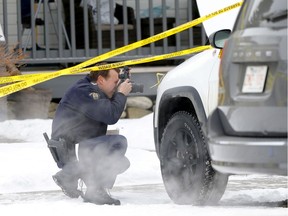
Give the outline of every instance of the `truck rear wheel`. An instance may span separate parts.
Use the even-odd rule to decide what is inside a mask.
[[[185,204],[204,205],[217,203],[221,198],[226,188],[228,176],[219,173],[214,170],[211,165],[211,160],[208,152],[206,140],[199,123],[196,117],[184,111],[179,111],[173,115],[166,126],[161,140],[160,153],[161,171],[163,180],[167,193],[174,202],[178,204]]]

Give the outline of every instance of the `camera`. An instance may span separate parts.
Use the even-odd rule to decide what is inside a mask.
[[[122,71],[119,75],[119,79],[121,80],[121,83],[127,79],[130,79],[130,68],[126,66],[125,65]],[[143,93],[144,87],[144,85],[142,84],[134,83],[134,82],[130,80],[130,81],[132,84],[132,88],[131,93],[135,93],[140,92],[138,93]]]

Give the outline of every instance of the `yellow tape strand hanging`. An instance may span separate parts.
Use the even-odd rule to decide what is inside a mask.
[[[142,40],[114,50],[103,54],[79,64],[70,68],[63,69],[58,71],[43,75],[42,74],[32,78],[28,78],[23,81],[5,86],[0,88],[0,97],[2,97],[15,92],[45,81],[64,75],[80,73],[80,69],[96,63],[126,52],[127,52],[145,45],[162,39],[180,32],[199,24],[218,15],[226,12],[238,7],[242,5],[242,1],[224,8],[192,21],[186,23],[179,26],[158,34]]]
[[[161,82],[165,75],[166,74],[161,73],[157,73],[156,75],[157,81],[158,82],[154,85],[149,88],[152,88],[158,86]]]

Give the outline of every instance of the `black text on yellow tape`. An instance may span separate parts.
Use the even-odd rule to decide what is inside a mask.
[[[142,40],[114,50],[103,54],[72,67],[60,70],[56,72],[50,73],[46,75],[40,75],[36,77],[32,78],[28,78],[20,82],[12,84],[0,88],[0,97],[2,97],[15,92],[26,88],[45,81],[58,77],[58,76],[71,74],[80,73],[80,69],[115,56],[132,50],[153,42],[157,41],[185,30],[201,23],[218,15],[238,7],[242,5],[242,1],[235,4],[229,6],[222,9],[209,14],[205,16],[186,23],[179,26],[158,34]]]

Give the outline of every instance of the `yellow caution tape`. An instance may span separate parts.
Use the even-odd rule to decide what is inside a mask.
[[[211,45],[204,45],[206,46],[201,46],[193,48],[183,50],[174,52],[172,53],[159,55],[148,57],[130,60],[119,62],[97,66],[79,69],[77,71],[73,71],[79,73],[91,71],[105,70],[113,68],[118,68],[129,65],[134,65],[146,63],[154,61],[158,61],[163,60],[170,58],[181,56],[203,51],[212,48]],[[43,76],[47,75],[48,72],[45,73],[33,74],[20,75],[16,76],[5,77],[2,79],[0,79],[0,84],[4,84],[14,82],[21,81],[25,80],[29,78],[34,78]]]
[[[33,74],[28,74],[18,75],[6,77],[1,77],[0,80],[0,84],[12,83],[13,82],[21,81],[26,79],[35,77],[39,75],[45,74],[45,72],[41,72],[43,73]]]
[[[237,3],[224,8],[214,12],[207,15],[173,28],[164,32],[155,35],[137,42],[121,47],[91,59],[72,67],[60,70],[56,72],[48,73],[44,74],[40,74],[34,77],[33,75],[28,78],[29,75],[23,80],[19,82],[6,86],[0,87],[0,97],[2,97],[15,92],[45,81],[64,75],[79,73],[83,72],[84,68],[88,66],[107,59],[132,50],[140,47],[154,42],[165,38],[185,30],[201,23],[218,15],[226,12],[238,7],[242,6],[243,0]],[[7,77],[2,79],[9,79]]]

